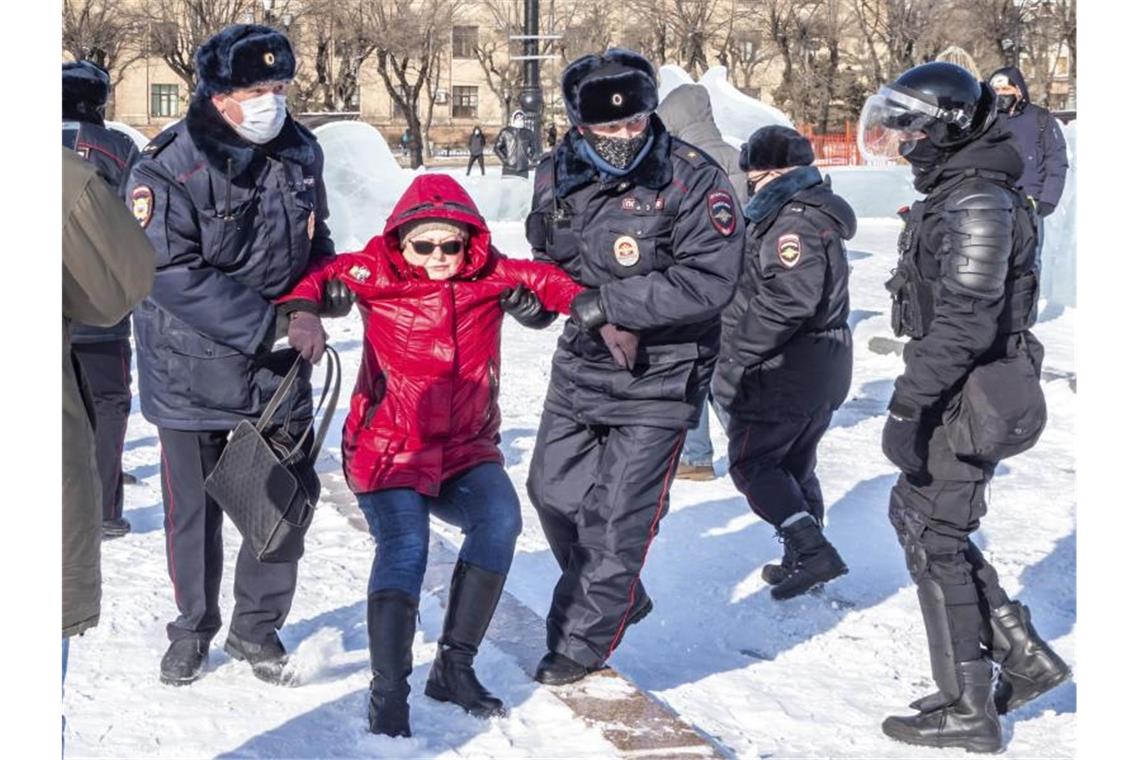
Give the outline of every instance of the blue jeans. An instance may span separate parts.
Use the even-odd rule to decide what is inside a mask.
[[[475,467],[445,482],[437,497],[425,496],[410,488],[387,489],[358,495],[358,502],[376,542],[376,550],[368,587],[369,594],[388,589],[398,590],[418,600],[426,568],[430,538],[429,514],[461,528],[465,537],[458,556],[461,560],[491,572],[506,575],[513,559],[515,542],[521,530],[521,516],[518,496],[503,467],[496,463],[486,463]]]
[[[710,435],[709,410],[711,406],[722,424],[727,430],[727,415],[723,413],[719,406],[712,397],[710,392],[709,400],[702,407],[701,415],[697,427],[688,431],[683,447],[681,457],[681,462],[693,466],[711,466],[713,462],[714,451]]]

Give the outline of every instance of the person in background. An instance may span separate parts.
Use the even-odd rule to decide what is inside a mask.
[[[852,208],[834,192],[813,164],[815,157],[810,141],[794,129],[776,125],[759,128],[740,149],[738,160],[753,193],[743,212],[747,221],[745,267],[732,302],[723,312],[721,349],[712,386],[714,398],[728,411],[729,473],[755,513],[776,528],[785,548],[782,563],[764,566],[762,574],[776,600],[788,599],[848,572],[845,563],[823,534],[824,500],[815,470],[817,446],[850,389],[853,363],[852,337],[849,327],[848,267],[844,242],[854,236],[857,222]]]
[[[488,227],[466,191],[449,175],[427,174],[416,177],[393,209],[382,234],[371,239],[362,252],[339,255],[305,277],[283,302],[314,312],[327,283],[336,279],[350,288],[370,315],[365,324],[365,353],[343,433],[344,471],[377,544],[367,591],[367,624],[372,674],[369,708],[370,731],[393,736],[410,736],[408,697],[416,619],[427,559],[430,515],[463,528],[464,539],[451,581],[447,611],[425,693],[433,699],[455,703],[478,718],[507,714],[502,702],[479,683],[472,664],[501,596],[521,525],[519,498],[504,468],[500,444],[499,390],[501,326],[504,313],[520,301],[565,314],[582,287],[553,265],[505,257],[492,246]],[[324,342],[319,329],[302,354],[319,356]]]
[[[747,176],[738,164],[739,152],[724,140],[713,118],[711,103],[707,88],[698,84],[682,84],[671,91],[660,104],[657,112],[670,134],[700,149],[713,158],[726,173],[742,207],[748,200]],[[710,434],[709,409],[716,403],[710,392],[708,403],[702,406],[699,424],[687,433],[675,477],[679,479],[705,481],[714,479],[713,459],[714,451]]]
[[[548,148],[553,149],[558,140],[558,134],[557,129],[554,123],[551,123],[548,127],[546,133],[546,142]]]
[[[534,133],[525,126],[525,114],[519,109],[512,114],[510,126],[503,128],[496,140],[493,151],[502,163],[501,176],[515,176],[528,179],[531,162],[537,158],[539,151]]]
[[[77,323],[72,326],[71,347],[82,367],[94,401],[96,414],[95,438],[97,463],[102,487],[103,537],[119,538],[130,531],[130,523],[122,517],[124,476],[122,468],[122,455],[131,403],[131,375],[130,314],[111,327],[99,327]],[[104,126],[103,116],[110,91],[110,79],[104,70],[87,60],[62,64],[62,144],[93,165],[115,193],[121,196],[129,168],[140,155],[131,138]]]
[[[62,634],[62,666],[65,679],[70,639],[99,623],[101,600],[101,487],[96,465],[94,432],[96,413],[83,370],[71,346],[72,325],[77,322],[107,328],[119,323],[150,290],[154,275],[154,251],[119,197],[92,163],[84,161],[74,150],[64,148],[62,170]]]
[[[196,53],[197,85],[185,118],[153,139],[131,171],[128,196],[133,212],[157,251],[155,288],[134,313],[142,415],[157,427],[161,446],[167,560],[178,616],[166,626],[170,644],[160,664],[160,681],[170,685],[187,684],[201,677],[211,641],[222,626],[219,595],[223,572],[222,509],[205,493],[204,482],[220,458],[232,430],[242,420],[256,420],[295,361],[294,350],[273,351],[274,340],[287,332],[291,338],[321,328],[317,315],[276,309],[273,300],[288,292],[310,268],[334,254],[323,177],[323,155],[314,135],[289,116],[285,99],[296,65],[289,39],[269,27],[245,24],[227,27],[205,41]],[[289,684],[286,649],[277,634],[289,613],[297,581],[297,563],[262,563],[243,541],[234,568],[234,608],[224,649],[233,659],[248,662],[257,678],[274,684]],[[289,398],[283,402],[271,424],[299,437],[312,419],[310,367],[306,362]],[[352,305],[329,304],[339,311]]]
[[[475,126],[470,134],[468,145],[470,156],[465,175],[470,176],[471,170],[477,160],[481,171],[481,175],[485,176],[485,171],[484,152],[486,140],[479,126]]]

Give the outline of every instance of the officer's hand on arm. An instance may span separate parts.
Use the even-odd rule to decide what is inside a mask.
[[[635,363],[640,337],[638,332],[628,331],[614,325],[606,323],[601,326],[599,330],[600,336],[610,352],[616,364],[626,370],[632,370]]]
[[[919,474],[926,470],[927,449],[928,441],[924,439],[921,418],[921,410],[905,401],[893,396],[888,407],[888,418],[883,430],[882,439],[882,449],[887,458],[903,472],[909,474]]]
[[[513,288],[502,292],[499,299],[500,304],[505,313],[509,314],[525,327],[536,329],[542,329],[550,325],[558,317],[557,312],[545,310],[535,293],[520,283]]]
[[[597,289],[587,289],[575,297],[571,305],[571,318],[579,324],[584,330],[593,330],[602,326],[607,320],[601,297],[601,292]]]
[[[289,345],[300,353],[305,360],[311,363],[318,363],[324,354],[326,337],[322,327],[320,319],[317,315],[307,311],[294,311],[289,316],[288,337]]]
[[[321,307],[319,317],[341,318],[349,314],[355,302],[355,294],[339,279],[334,277],[325,283]]]

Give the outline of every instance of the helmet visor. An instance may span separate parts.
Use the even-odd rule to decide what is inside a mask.
[[[861,113],[858,131],[858,146],[864,160],[870,163],[894,163],[907,154],[923,136],[924,129],[937,122],[938,107],[883,86],[878,93],[868,98]]]

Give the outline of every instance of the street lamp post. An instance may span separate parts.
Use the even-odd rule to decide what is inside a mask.
[[[524,39],[523,43],[524,59],[524,83],[518,103],[525,114],[526,126],[537,135],[540,130],[543,106],[541,85],[539,75],[538,44],[538,0],[524,0]]]

